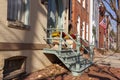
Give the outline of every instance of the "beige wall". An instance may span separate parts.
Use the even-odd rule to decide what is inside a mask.
[[[21,51],[0,51],[0,61],[1,61],[3,62],[0,62],[0,66],[1,66],[5,63],[4,62],[3,60],[9,58],[9,57],[20,56],[27,56],[27,61],[26,59],[27,62],[26,66],[26,70],[29,74],[29,72],[33,72],[37,70],[39,70],[45,68],[45,67],[50,65],[51,63],[43,53],[42,55],[42,51],[38,50],[36,51],[25,50]]]
[[[7,4],[6,1],[8,0],[0,0],[1,5],[0,6],[0,22],[4,22],[6,25],[6,19],[7,15],[6,17],[7,13],[6,12],[7,8]]]
[[[25,30],[22,30],[8,27],[7,24],[7,0],[0,0],[0,30],[0,42],[13,43],[33,43],[44,44],[46,43],[43,38],[44,36],[45,38],[46,34],[43,28],[46,28],[47,26],[47,10],[45,6],[40,3],[40,0],[31,0],[30,15],[30,25],[31,27],[29,31]],[[32,72],[37,70],[45,68],[47,66],[52,64],[48,59],[43,53],[41,50],[19,50],[17,51],[0,51],[0,64],[1,62],[0,66],[0,68],[3,63],[4,63],[4,59],[15,56],[27,56],[27,67],[26,65],[27,72],[31,72],[32,70]]]
[[[31,5],[30,10],[30,26],[31,26],[30,30],[22,30],[8,27],[7,24],[8,26],[7,17],[7,0],[0,0],[0,30],[0,44],[1,42],[10,43],[29,43],[46,44],[46,43],[43,38],[47,37],[46,36],[46,32],[44,31],[44,27],[46,30],[47,26],[47,10],[45,6],[39,2],[42,0],[31,0],[30,3],[31,1],[30,7]],[[14,51],[0,51],[0,64],[1,62],[0,66],[0,68],[3,62],[4,64],[4,59],[5,59],[15,56],[27,56],[27,67],[26,65],[27,72],[31,72],[32,70],[32,72],[37,70],[45,68],[45,67],[50,65],[52,64],[48,59],[43,53],[42,50],[18,50]],[[66,13],[64,10],[63,16],[65,16],[62,18],[67,20],[64,20],[64,26],[67,31],[68,29],[67,30],[68,24],[68,9]],[[64,5],[64,9],[69,6],[65,3]]]
[[[12,28],[9,28],[7,25],[7,0],[0,0],[1,5],[0,6],[1,10],[0,8],[0,28],[1,26],[0,33],[0,42],[4,42],[17,43],[42,43],[44,44],[45,42],[43,38],[44,37],[46,37],[45,33],[46,34],[43,28],[46,28],[47,26],[47,10],[44,5],[43,6],[40,2],[40,0],[31,0],[30,15],[30,25],[31,27],[29,31],[16,29]]]

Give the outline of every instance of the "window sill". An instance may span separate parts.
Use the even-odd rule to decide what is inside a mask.
[[[9,21],[8,23],[8,27],[17,29],[24,30],[30,30],[30,26],[26,25],[25,25],[21,22],[15,21],[17,22],[13,22]]]

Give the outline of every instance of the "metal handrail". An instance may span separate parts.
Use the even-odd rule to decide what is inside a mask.
[[[65,33],[72,41],[74,41],[75,44],[77,44],[77,40],[76,42],[69,34]]]
[[[76,45],[77,45],[76,49],[77,47],[77,52],[79,55],[79,48],[80,46],[77,41],[73,39],[70,35],[64,32]],[[71,48],[69,48],[73,51],[71,52],[77,53]]]
[[[89,51],[85,46],[86,45],[80,44],[82,45],[78,44],[79,43],[75,40],[68,34],[63,31],[63,28],[50,28],[46,30],[51,30],[52,33],[52,29],[54,31],[55,30],[59,30],[60,34],[59,38],[54,38],[50,37],[52,38],[46,38],[49,39],[54,39],[52,40],[57,39],[60,41],[59,48],[61,51],[62,47],[62,42],[64,42],[65,44],[66,45],[71,49],[73,53],[76,53],[73,48],[71,48],[67,42],[65,42],[65,41],[62,37],[62,32],[63,32],[75,43],[78,47],[79,49],[80,46],[84,48],[88,53],[91,53],[90,50],[91,52],[91,48]],[[83,37],[79,37],[79,39],[81,39],[83,41],[85,41],[83,42],[89,46],[92,46],[85,40],[81,38]],[[77,36],[76,35],[76,37],[77,37]],[[79,52],[79,51],[78,50],[78,52]]]
[[[93,54],[94,56],[93,47],[92,46],[94,45],[91,45],[85,40],[80,37],[80,39],[82,39],[86,44],[87,42],[87,44],[89,48],[89,50],[84,46],[86,45],[81,44],[81,45],[91,56],[91,62],[93,59]]]
[[[81,39],[86,43],[88,43],[88,46],[92,46],[94,45],[90,45],[86,40],[82,39],[82,37],[79,38]]]

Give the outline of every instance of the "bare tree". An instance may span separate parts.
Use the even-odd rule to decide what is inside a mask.
[[[116,46],[119,51],[120,49],[120,0],[101,0],[106,9],[106,12],[110,15],[111,19],[115,20],[117,23],[117,46]],[[116,16],[115,18],[111,11],[106,8],[109,6],[110,7],[113,12],[114,10],[114,12]],[[108,6],[104,5],[107,4]]]

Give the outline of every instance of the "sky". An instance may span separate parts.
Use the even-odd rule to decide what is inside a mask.
[[[116,29],[117,24],[116,21],[115,21],[110,18],[110,20],[112,27],[115,32],[117,32],[117,27]],[[104,3],[108,11],[109,10],[111,12],[114,17],[116,17],[115,12],[114,14],[114,10],[113,12],[112,9],[108,6],[110,5],[108,5],[105,3]],[[105,14],[108,15],[108,13]]]

